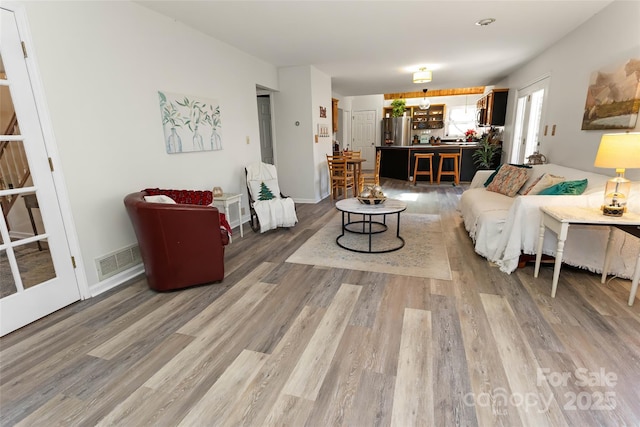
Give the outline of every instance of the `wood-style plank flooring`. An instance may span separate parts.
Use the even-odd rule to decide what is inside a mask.
[[[640,304],[626,306],[631,281],[614,279],[602,286],[597,275],[564,266],[555,299],[550,298],[552,267],[544,267],[536,280],[531,265],[507,275],[476,254],[456,207],[464,186],[418,184],[385,179],[384,188],[391,198],[407,192],[418,198],[409,202],[408,212],[440,214],[444,230],[442,249],[448,253],[454,280],[449,281],[285,263],[287,258],[335,214],[329,199],[315,205],[297,205],[299,225],[262,234],[245,229],[245,238],[236,237],[226,251],[226,277],[224,282],[161,295],[148,289],[144,277],[95,298],[74,304],[0,339],[0,426],[147,426],[458,426],[639,426],[640,422]]]

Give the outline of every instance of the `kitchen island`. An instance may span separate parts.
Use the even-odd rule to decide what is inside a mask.
[[[380,171],[380,176],[408,181],[412,180],[415,161],[414,154],[419,153],[433,153],[433,177],[435,183],[441,153],[461,153],[460,176],[460,181],[465,182],[470,182],[478,169],[472,156],[474,151],[478,148],[476,143],[445,143],[440,145],[418,144],[407,146],[381,146],[375,148],[382,152]],[[501,159],[501,154],[494,159],[493,167],[497,167],[500,163]],[[453,181],[453,176],[443,176],[440,182],[447,181]],[[429,180],[429,177],[419,176],[418,181]]]

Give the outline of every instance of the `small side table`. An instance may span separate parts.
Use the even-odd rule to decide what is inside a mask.
[[[223,193],[223,195],[221,196],[214,197],[213,202],[214,206],[223,208],[225,214],[229,219],[229,206],[232,204],[237,203],[238,210],[239,226],[240,232],[240,236],[243,237],[242,209],[241,207],[242,201],[242,194],[227,193]]]
[[[633,226],[640,226],[640,215],[628,212],[621,217],[612,217],[603,215],[599,210],[590,208],[563,206],[546,206],[541,208],[541,219],[539,235],[537,246],[534,277],[538,277],[542,254],[545,230],[547,228],[556,233],[558,240],[554,268],[551,297],[555,297],[565,243],[570,224],[595,225],[617,227],[629,232],[626,228]],[[640,279],[640,254],[639,252],[632,279],[632,285],[628,302],[629,307],[633,304]],[[601,283],[605,283],[608,269],[612,255],[612,238],[613,228],[611,228],[606,250]]]

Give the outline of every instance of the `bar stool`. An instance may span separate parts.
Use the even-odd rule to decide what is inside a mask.
[[[433,184],[433,174],[432,176],[433,166],[432,159],[434,155],[433,153],[417,153],[413,155],[415,156],[414,174],[413,172],[414,187],[417,183],[417,176],[421,175],[426,176],[428,175],[430,179],[430,183]],[[427,171],[423,170],[419,171],[419,167],[418,167],[420,159],[429,159],[429,170]]]
[[[455,184],[458,185],[460,180],[459,175],[459,165],[460,153],[441,153],[440,156],[439,166],[437,179],[437,183],[440,184],[441,176],[453,176]],[[453,170],[443,170],[443,163],[445,159],[453,159]]]

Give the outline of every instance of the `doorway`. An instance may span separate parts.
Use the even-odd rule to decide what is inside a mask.
[[[362,111],[354,111],[352,122],[352,145],[351,149],[357,151],[361,151],[362,157],[366,160],[367,164],[372,164],[375,160],[376,150],[376,146],[375,142],[376,138],[376,110],[364,110]]]
[[[53,177],[53,163],[47,152],[43,129],[36,103],[27,63],[15,13],[5,8],[0,8],[0,89],[2,93],[2,108],[0,116],[0,210],[2,214],[0,221],[0,335],[4,335],[76,301],[81,297],[79,285],[74,272],[74,267]]]
[[[517,97],[516,114],[514,122],[514,135],[512,145],[510,158],[512,163],[522,164],[535,152],[540,150],[543,118],[545,111],[545,100],[548,94],[549,81],[549,77],[547,76],[517,91]]]
[[[263,163],[274,164],[272,128],[271,110],[270,95],[258,95],[257,100],[260,137],[261,159]]]

